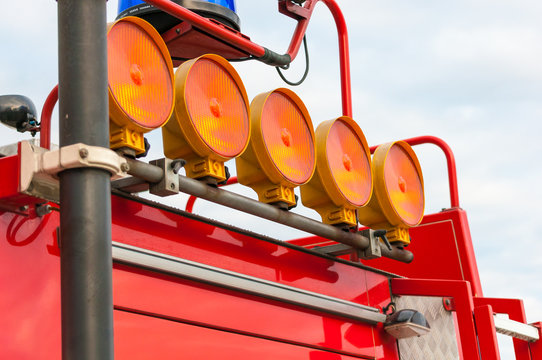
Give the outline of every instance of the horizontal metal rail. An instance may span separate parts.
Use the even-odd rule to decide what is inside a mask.
[[[217,188],[212,187],[206,184],[179,174],[179,191],[253,215],[335,241],[351,246],[356,249],[363,250],[370,246],[370,240],[362,234],[345,231],[333,226],[322,223],[298,214],[279,209],[271,205],[260,202],[241,195]],[[162,170],[156,166],[139,161],[127,158],[130,167],[129,174],[148,182],[157,183],[162,179]],[[413,254],[409,251],[395,247],[389,250],[384,244],[380,244],[382,256],[408,263],[413,260]]]
[[[183,259],[124,244],[113,242],[113,261],[119,263],[157,272],[164,273],[195,281],[202,282],[212,285],[295,305],[371,324],[381,323],[386,320],[386,315],[379,312],[377,308],[370,307],[333,297],[274,282],[219,268]]]

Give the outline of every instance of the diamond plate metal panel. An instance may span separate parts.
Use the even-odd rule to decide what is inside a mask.
[[[422,359],[427,360],[459,360],[459,354],[453,313],[447,311],[443,306],[443,299],[439,297],[405,296],[401,296],[394,299],[398,310],[403,309],[414,309],[423,313],[429,323],[431,330],[429,333],[423,336],[397,340],[401,360],[418,360]]]

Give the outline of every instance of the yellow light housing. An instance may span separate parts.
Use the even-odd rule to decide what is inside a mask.
[[[388,230],[387,236],[390,242],[410,243],[408,228],[418,225],[422,221],[424,210],[424,184],[420,164],[412,148],[406,142],[398,141],[381,145],[376,149],[373,159],[374,189],[373,196],[368,205],[358,210],[359,222],[374,229],[384,229]]]
[[[192,60],[184,62],[177,70],[175,74],[175,82],[176,94],[174,115],[162,130],[165,156],[169,158],[184,158],[187,162],[185,168],[188,177],[197,178],[211,177],[219,182],[226,179],[224,162],[241,154],[247,147],[250,135],[249,104],[245,88],[238,74],[228,61],[217,55],[207,54]]]
[[[352,227],[357,225],[356,209],[368,204],[372,190],[372,176],[370,150],[364,135],[360,128],[354,120],[345,116],[335,119],[322,122],[316,129],[316,141],[317,161],[316,172],[310,181],[301,187],[301,199],[304,205],[317,211],[321,215],[323,223],[334,224],[345,224]]]
[[[313,125],[305,105],[295,93],[285,88],[281,88],[256,96],[251,104],[251,121],[252,127],[250,144],[245,153],[236,159],[237,173],[239,182],[252,188],[258,193],[259,200],[266,203],[276,203],[285,204],[289,207],[296,205],[294,188],[309,181],[314,172],[316,163]]]
[[[131,148],[138,154],[145,152],[143,134],[164,125],[172,114],[174,102],[173,69],[171,60],[167,47],[158,32],[148,22],[136,17],[126,17],[112,24],[108,32],[108,77],[110,124],[110,145],[112,149],[123,148]]]

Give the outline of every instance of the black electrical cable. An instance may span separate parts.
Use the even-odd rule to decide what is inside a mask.
[[[306,66],[305,71],[301,79],[297,82],[291,82],[285,78],[284,74],[282,73],[281,68],[285,70],[289,68],[289,65],[285,65],[284,67],[277,66],[276,69],[279,75],[284,82],[291,86],[297,86],[303,83],[307,76],[309,71],[309,63],[310,65],[308,50],[307,46],[306,35],[303,38],[303,42],[305,54],[305,60]]]

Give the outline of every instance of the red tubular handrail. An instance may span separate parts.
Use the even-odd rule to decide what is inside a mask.
[[[242,50],[255,57],[260,58],[266,53],[267,49],[257,44],[246,38],[242,37],[231,31],[169,0],[146,0],[146,2],[153,5],[161,10],[186,22],[197,28],[209,33],[225,42]],[[348,37],[346,25],[343,14],[335,0],[309,0],[304,7],[312,10],[312,6],[318,1],[322,1],[330,10],[336,23],[338,33],[341,79],[342,109],[343,115],[352,117],[351,80],[350,76],[349,53]],[[289,55],[292,61],[296,57],[304,36],[310,19],[310,15],[306,18],[300,19],[294,33],[286,55]]]
[[[457,179],[457,175],[455,159],[453,152],[447,143],[441,139],[437,137],[433,136],[420,136],[402,140],[413,146],[423,144],[433,144],[439,147],[444,153],[446,157],[449,183],[450,195],[451,208],[460,208],[459,201]],[[378,146],[378,145],[370,148],[372,154]]]
[[[353,116],[352,105],[351,82],[349,47],[347,28],[344,16],[335,0],[320,0],[326,4],[333,16],[336,23],[338,35],[340,63],[341,88],[342,100],[342,107],[343,115],[351,117]]]
[[[53,110],[58,100],[58,84],[52,90],[46,99],[42,109],[40,124],[40,147],[47,149],[50,149],[51,125],[51,119]]]
[[[455,159],[453,152],[447,143],[435,136],[420,136],[402,140],[413,146],[424,144],[433,144],[439,147],[444,152],[447,162],[448,177],[449,183],[451,208],[459,208],[459,200],[457,180],[457,175]],[[192,212],[196,197],[190,196],[185,208],[186,212]],[[237,177],[233,177],[228,180],[227,185],[233,184],[237,183]],[[369,147],[372,154],[379,145]]]
[[[193,207],[197,198],[196,196],[191,195],[188,200],[185,207],[185,211],[188,212],[192,213],[193,211]],[[230,177],[225,184],[217,185],[220,187],[228,185],[237,184],[238,182],[238,178],[235,176],[231,177]]]

